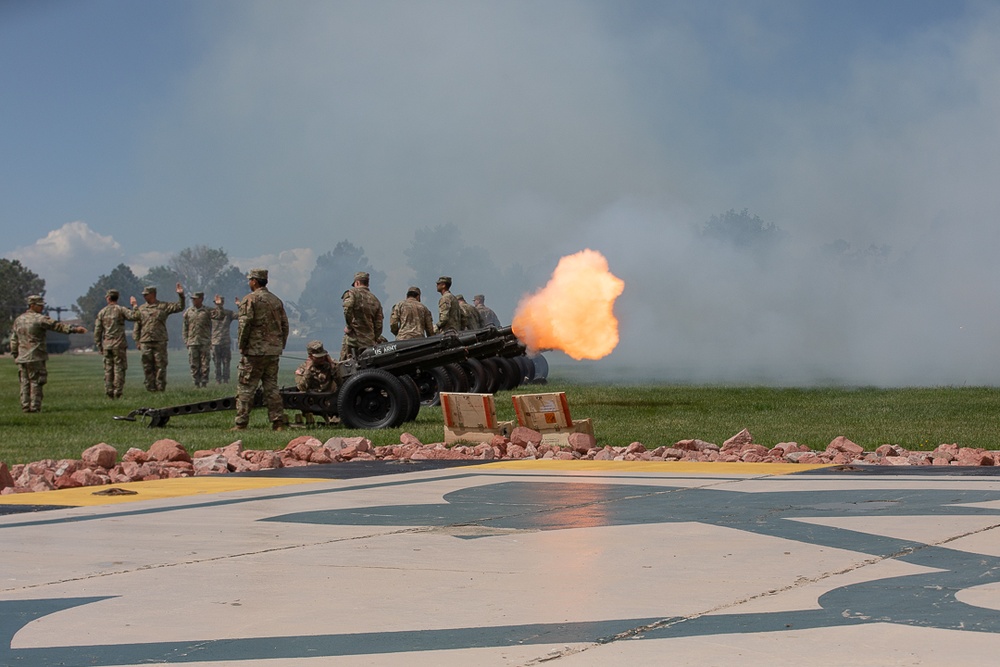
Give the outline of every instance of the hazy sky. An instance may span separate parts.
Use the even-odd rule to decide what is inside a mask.
[[[1000,3],[948,0],[476,1],[0,0],[0,222],[0,256],[18,258],[47,281],[49,302],[68,306],[99,276],[123,260],[140,273],[187,246],[223,247],[240,267],[270,266],[275,292],[296,299],[317,257],[345,239],[363,248],[399,296],[412,279],[402,255],[420,228],[457,224],[465,242],[490,248],[495,264],[534,263],[589,247],[602,252],[627,287],[617,306],[623,340],[603,368],[634,366],[665,379],[930,384],[995,383],[1000,376],[997,271],[1000,130]],[[691,231],[714,215],[745,208],[787,232],[787,252],[763,264],[726,252],[708,253]],[[872,244],[890,246],[889,260],[879,270],[846,271],[825,266],[816,249],[840,238],[860,250]],[[474,292],[475,276],[455,276]]]

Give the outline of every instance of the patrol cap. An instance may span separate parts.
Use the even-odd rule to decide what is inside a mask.
[[[306,349],[309,355],[314,356],[324,356],[328,354],[324,347],[322,342],[318,340],[314,340],[307,343]]]
[[[119,290],[115,289],[109,289],[106,293],[106,298],[108,298],[117,299],[120,295]]]
[[[417,296],[421,296],[421,291],[419,287],[415,286],[409,286],[407,290],[407,294],[411,293],[415,293]]]
[[[30,306],[39,305],[44,306],[45,302],[43,297],[39,295],[31,295],[27,297],[27,305]]]
[[[204,297],[204,292],[200,291],[193,293],[192,298],[199,299],[203,299]]]
[[[456,299],[460,301],[465,301],[464,297],[462,294],[458,294],[454,296],[456,297]]]
[[[478,300],[479,301],[485,301],[485,296],[482,294],[477,294],[473,296],[474,301]]]
[[[154,286],[147,286],[143,288],[142,293],[144,295],[150,294],[155,295],[157,294],[157,288]]]
[[[442,276],[437,279],[437,284],[439,284],[443,283],[450,287],[451,283],[452,285],[452,280],[450,276]]]
[[[361,271],[362,272],[356,272],[354,276],[354,282],[360,281],[364,283],[368,283],[370,279],[369,273]]]
[[[255,268],[250,270],[247,274],[247,279],[268,280],[268,270],[261,268]]]

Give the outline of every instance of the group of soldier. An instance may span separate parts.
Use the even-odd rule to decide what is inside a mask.
[[[280,356],[287,342],[289,325],[282,301],[267,289],[268,270],[252,269],[247,275],[250,294],[236,301],[238,312],[225,309],[223,296],[214,295],[214,309],[204,307],[204,292],[194,292],[191,306],[185,310],[185,294],[181,283],[176,284],[177,302],[159,302],[156,287],[144,287],[142,305],[132,295],[129,308],[119,305],[120,291],[111,288],[106,295],[107,304],[97,315],[94,326],[94,346],[103,355],[106,396],[113,399],[122,397],[127,367],[126,321],[133,322],[133,336],[141,353],[146,389],[152,393],[166,390],[167,316],[183,311],[183,338],[188,350],[192,376],[196,387],[208,386],[211,362],[214,358],[216,383],[230,382],[231,343],[230,326],[234,319],[238,322],[237,346],[241,354],[238,368],[235,431],[247,429],[255,392],[261,387],[271,427],[280,431],[287,426],[277,379]],[[442,275],[435,284],[439,297],[437,324],[422,301],[419,287],[409,286],[404,300],[392,306],[389,329],[398,341],[445,333],[501,325],[494,311],[485,305],[485,295],[476,295],[472,306],[460,295],[451,294],[452,278]],[[10,346],[19,370],[22,411],[40,412],[46,373],[45,332],[86,333],[86,328],[55,321],[43,314],[45,303],[41,295],[28,297],[28,310],[14,321]],[[383,305],[369,289],[369,273],[358,272],[342,299],[345,323],[340,362],[354,357],[383,341]],[[319,340],[307,344],[308,359],[295,370],[295,383],[301,391],[336,391],[337,365]]]

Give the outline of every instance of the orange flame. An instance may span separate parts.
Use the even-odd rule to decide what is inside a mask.
[[[555,349],[563,351],[574,359],[599,359],[611,353],[619,342],[618,322],[613,313],[613,304],[624,288],[624,282],[609,271],[607,260],[601,253],[587,249],[578,253],[561,258],[548,284],[537,292],[522,299],[517,308],[512,323],[513,332],[530,350]]]

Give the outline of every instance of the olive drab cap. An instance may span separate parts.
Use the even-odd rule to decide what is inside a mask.
[[[247,279],[264,280],[268,280],[268,270],[261,268],[256,268],[250,270],[247,274]]]
[[[157,288],[154,286],[147,286],[143,288],[142,293],[144,295],[150,294],[155,295],[157,294]]]
[[[106,293],[106,298],[108,298],[117,299],[120,295],[118,290],[116,289],[109,289]]]
[[[30,295],[27,299],[27,305],[30,306],[39,305],[44,306],[45,302],[43,297],[39,295]]]
[[[454,296],[456,297],[456,299],[460,301],[465,301],[464,297],[462,294],[458,294]]]
[[[198,291],[200,292],[194,292],[192,296],[192,298],[197,299],[203,299],[204,297],[204,292]]]
[[[313,340],[308,343],[306,347],[307,352],[311,356],[315,356],[319,357],[324,356],[328,354],[324,347],[322,342],[318,340]]]
[[[450,276],[442,276],[437,279],[437,284],[439,284],[443,283],[450,287],[452,283],[452,280]]]
[[[483,294],[475,294],[473,298],[474,301],[485,301],[485,298]]]
[[[369,273],[365,272],[357,272],[354,276],[354,282],[360,281],[366,284],[370,279]]]
[[[407,290],[407,294],[408,293],[412,292],[419,296],[421,295],[421,291],[419,287],[415,286],[409,286]]]

